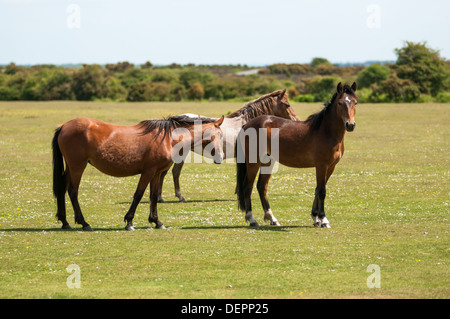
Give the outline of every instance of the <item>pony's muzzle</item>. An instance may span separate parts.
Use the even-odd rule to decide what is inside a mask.
[[[349,123],[348,120],[345,124],[345,127],[348,132],[352,132],[355,128],[356,126],[356,122],[352,123]]]
[[[217,164],[221,164],[223,161],[224,156],[223,153],[214,157],[214,163]]]

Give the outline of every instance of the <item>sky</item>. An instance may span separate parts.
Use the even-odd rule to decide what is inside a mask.
[[[16,63],[21,64],[115,63],[125,61],[138,65],[150,61],[155,65],[180,64],[246,64],[250,66],[260,66],[278,63],[308,63],[315,57],[323,57],[334,63],[355,63],[369,61],[396,61],[395,49],[404,46],[405,41],[420,42],[426,41],[429,47],[440,52],[442,57],[450,60],[450,18],[450,1],[446,0],[386,0],[271,0],[166,0],[162,1],[144,0],[0,0],[0,64]]]

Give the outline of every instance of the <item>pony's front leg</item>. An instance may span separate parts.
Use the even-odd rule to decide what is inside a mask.
[[[324,203],[326,195],[327,169],[321,167],[317,167],[316,172],[317,186],[315,192],[315,197],[311,214],[315,227],[320,227],[329,228],[331,227],[329,222],[325,215],[324,207]]]
[[[156,229],[166,229],[166,228],[163,224],[158,218],[157,212],[158,194],[160,183],[160,175],[162,174],[156,174],[156,176],[154,176],[150,182],[150,212],[149,217],[148,219],[150,223],[155,223],[156,225]]]
[[[163,203],[165,202],[163,198],[162,197],[162,189],[164,181],[164,179],[168,171],[169,170],[166,170],[161,173],[160,182],[160,187],[158,193],[158,203]]]

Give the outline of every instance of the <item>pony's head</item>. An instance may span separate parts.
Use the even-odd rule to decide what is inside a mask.
[[[273,111],[274,115],[280,117],[290,119],[295,121],[299,121],[300,119],[299,118],[291,106],[289,102],[288,98],[286,94],[286,89],[284,89],[276,96],[273,97],[277,100],[273,108]]]
[[[224,117],[223,115],[220,119],[214,122],[203,125],[202,136],[203,134],[202,141],[203,155],[213,159],[215,164],[221,164],[224,158],[223,145],[223,134],[220,125],[223,123]]]
[[[355,119],[356,107],[358,100],[356,93],[357,86],[355,82],[354,82],[351,87],[347,85],[338,84],[336,95],[337,93],[336,110],[338,115],[342,120],[345,126],[346,131],[350,132],[354,130],[356,125]]]

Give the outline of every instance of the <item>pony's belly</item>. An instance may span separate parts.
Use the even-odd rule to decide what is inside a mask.
[[[100,171],[105,174],[117,177],[124,177],[136,175],[142,173],[142,168],[138,165],[130,163],[123,163],[103,161],[93,160],[89,160],[90,165],[91,164]]]
[[[315,167],[316,165],[314,158],[306,155],[299,157],[288,157],[284,156],[280,157],[280,161],[279,162],[284,165],[289,167],[300,168],[306,168]]]
[[[128,151],[126,152],[116,150],[113,148],[109,148],[108,151],[100,151],[89,159],[89,162],[95,167],[102,172],[109,175],[120,177],[130,176],[142,173],[143,161],[144,163],[143,154]]]

